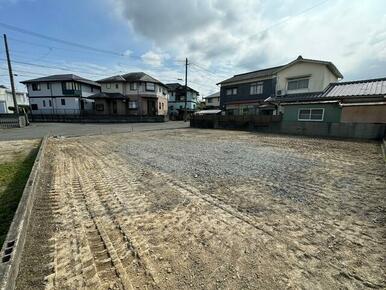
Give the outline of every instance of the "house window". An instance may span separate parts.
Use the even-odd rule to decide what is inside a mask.
[[[208,98],[207,101],[209,103],[213,103],[213,99],[212,98]]]
[[[129,101],[128,104],[129,109],[137,109],[138,107],[137,101]]]
[[[294,90],[303,89],[307,89],[309,85],[309,80],[308,78],[304,78],[302,79],[297,79],[289,80],[288,83],[288,90]]]
[[[40,83],[32,83],[32,90],[35,91],[40,91]]]
[[[156,84],[152,83],[147,82],[146,85],[146,91],[155,91],[155,85]]]
[[[263,92],[263,82],[259,82],[255,83],[252,83],[250,87],[250,95],[255,95],[264,93]]]
[[[136,85],[138,84],[134,83],[130,83],[130,90],[132,91],[136,90],[137,85],[136,87]]]
[[[31,104],[31,109],[34,110],[38,110],[38,105],[36,104]]]
[[[95,107],[96,111],[104,111],[104,104],[96,104]]]
[[[161,110],[161,103],[159,103],[159,110]]]
[[[306,109],[299,109],[298,114],[298,121],[323,121],[324,119],[324,109],[322,108],[317,108],[313,109],[309,108],[304,108]]]
[[[237,88],[231,88],[229,89],[226,90],[226,95],[237,95]]]
[[[95,91],[94,90],[94,89],[91,85],[91,92]]]
[[[43,100],[43,107],[46,107],[46,102],[47,101]]]
[[[47,90],[51,89],[50,88],[50,83],[47,83]]]
[[[61,99],[61,105],[65,106],[66,104],[65,99]]]
[[[106,83],[106,88],[109,89],[111,88],[111,83]]]
[[[51,108],[52,104],[52,101],[50,99],[49,101],[49,105]]]
[[[162,103],[162,110],[164,110],[164,103]]]
[[[119,87],[119,84],[117,82],[115,85],[116,89],[120,88]]]

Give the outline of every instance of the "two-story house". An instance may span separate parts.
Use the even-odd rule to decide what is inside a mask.
[[[171,83],[167,84],[169,91],[169,113],[171,116],[182,117],[184,113],[185,109],[185,96],[187,93],[186,106],[187,112],[190,113],[194,112],[196,109],[198,100],[199,92],[195,90],[188,86],[186,91],[185,86],[178,83]]]
[[[93,107],[93,102],[86,97],[101,91],[100,90],[100,85],[93,81],[71,74],[63,74],[61,75],[54,75],[23,81],[21,83],[25,84],[27,88],[31,111],[32,114],[48,114],[59,115],[63,114],[72,115],[78,115],[85,111],[92,111]]]
[[[274,114],[278,113],[279,108],[275,105],[265,101],[267,98],[291,95],[308,94],[320,94],[331,82],[335,82],[343,77],[342,75],[332,62],[308,59],[304,59],[300,55],[297,59],[287,64],[236,75],[219,83],[221,85],[220,96],[220,107],[229,114],[238,115],[252,114],[255,115]]]
[[[98,82],[101,86],[101,93],[95,94],[88,98],[95,100],[95,113],[102,115],[137,115],[146,116],[167,115],[168,107],[168,90],[167,86],[158,80],[143,72],[133,72],[122,75],[118,75],[99,80]]]
[[[219,109],[220,107],[220,92],[216,92],[216,93],[211,94],[203,98],[205,101],[205,109]]]
[[[13,99],[12,90],[2,85],[0,85],[0,114],[3,113],[12,113],[15,112],[9,108],[14,108],[14,103]],[[26,93],[22,92],[16,91],[16,101],[19,107],[27,107],[29,106],[29,102]]]

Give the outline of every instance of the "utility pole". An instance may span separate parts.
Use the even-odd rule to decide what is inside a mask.
[[[187,99],[188,95],[187,82],[187,78],[188,62],[188,58],[186,58],[185,67],[185,102],[184,119],[185,123],[187,120]]]
[[[15,114],[19,114],[19,110],[17,102],[15,89],[13,75],[12,69],[9,52],[6,34],[3,34],[4,38],[4,43],[6,52],[8,67],[10,80],[12,93],[14,105],[15,110],[14,112]]]

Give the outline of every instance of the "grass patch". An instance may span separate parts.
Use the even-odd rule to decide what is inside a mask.
[[[27,157],[17,157],[11,162],[7,162],[0,164],[0,246],[2,246],[13,218],[21,197],[36,157],[38,149],[33,149]]]

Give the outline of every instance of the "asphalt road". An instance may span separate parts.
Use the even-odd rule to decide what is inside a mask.
[[[170,121],[163,123],[146,123],[102,124],[90,124],[68,123],[31,123],[29,126],[22,128],[0,129],[0,141],[31,139],[43,138],[46,135],[76,136],[93,135],[117,133],[134,132],[153,130],[173,129],[180,128],[185,128],[189,126],[189,122],[177,121]]]

